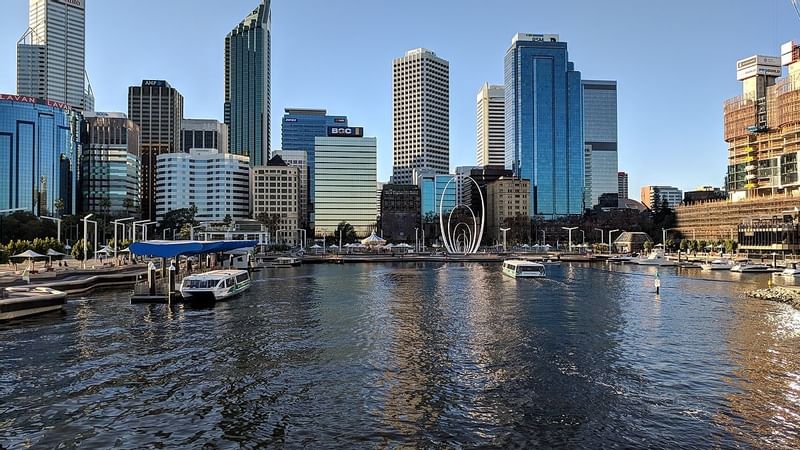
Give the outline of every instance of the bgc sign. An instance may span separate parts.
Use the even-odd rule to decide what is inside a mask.
[[[363,127],[328,127],[328,137],[347,137],[358,138],[363,137]]]

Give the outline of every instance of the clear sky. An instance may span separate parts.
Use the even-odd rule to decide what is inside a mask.
[[[451,167],[475,164],[475,95],[483,82],[503,84],[503,58],[515,32],[556,33],[569,44],[570,57],[585,79],[615,79],[619,85],[620,169],[630,173],[631,196],[638,199],[638,188],[645,184],[671,184],[686,189],[705,184],[722,185],[726,168],[726,146],[722,138],[722,100],[740,94],[740,85],[735,79],[735,61],[754,54],[778,55],[781,42],[800,39],[800,22],[788,0],[571,0],[549,1],[527,0],[341,0],[274,0],[272,8],[272,147],[280,147],[280,117],[285,107],[318,107],[349,116],[352,126],[364,126],[367,136],[378,136],[379,180],[387,180],[391,172],[392,150],[391,61],[411,48],[427,47],[451,62]],[[127,111],[127,86],[139,84],[142,79],[166,79],[184,95],[186,118],[223,118],[224,36],[256,6],[260,0],[87,0],[87,68],[95,91],[97,111]],[[0,92],[14,93],[16,43],[27,27],[27,0],[0,0]]]

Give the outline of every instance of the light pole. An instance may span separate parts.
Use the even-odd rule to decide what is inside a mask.
[[[546,244],[546,234],[545,230],[540,230],[543,236],[542,241],[542,246],[545,246]]]
[[[295,231],[300,231],[302,236],[301,247],[301,248],[304,252],[306,243],[307,237],[307,233],[306,229],[298,229]]]
[[[61,240],[61,229],[62,219],[60,219],[52,217],[45,216],[41,216],[42,220],[43,219],[51,220],[57,223],[57,240],[60,244]]]
[[[423,225],[421,232],[422,230],[422,240],[421,244],[422,252],[425,252],[425,230]]]
[[[579,230],[582,234],[582,245],[585,245],[586,241],[585,231],[583,230]]]
[[[503,247],[505,253],[507,250],[507,243],[506,239],[507,233],[512,228],[500,228],[500,232],[501,230],[503,233]]]
[[[119,225],[123,225],[123,237],[124,235],[124,225],[122,222],[135,219],[132,217],[128,217],[130,218],[120,219],[112,221],[114,225],[114,241],[115,245],[114,250],[114,256],[116,261],[118,257],[118,250],[119,246],[118,235],[117,230]]]
[[[613,253],[612,248],[612,234],[615,232],[620,231],[622,230],[617,229],[609,231],[608,238],[609,236],[609,254],[611,254]]]
[[[664,247],[664,254],[668,253],[667,250],[667,244],[666,246],[667,238],[667,232],[677,229],[675,228],[669,228],[671,229],[662,228],[662,244]]]
[[[419,253],[419,228],[417,227],[415,227],[415,253]]]
[[[194,241],[194,231],[195,229],[204,227],[206,225],[200,224],[202,225],[195,226],[190,228],[190,240]]]
[[[132,242],[136,242],[136,229],[137,225],[140,225],[150,221],[148,220],[150,219],[146,219],[142,220],[136,221],[132,223],[131,240]]]
[[[579,227],[562,227],[562,229],[568,231],[569,241],[569,250],[572,251],[572,231],[575,230],[579,229]]]
[[[148,226],[153,225],[158,223],[154,221],[150,221],[141,225],[143,229],[143,240],[146,241],[148,240]]]
[[[81,219],[84,223],[84,231],[83,235],[84,247],[84,256],[83,261],[82,268],[85,269],[87,260],[88,252],[88,220],[95,214],[90,214]]]

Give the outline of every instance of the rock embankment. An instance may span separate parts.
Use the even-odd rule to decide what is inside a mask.
[[[800,290],[782,287],[774,287],[766,289],[761,289],[750,292],[748,296],[753,298],[774,301],[784,303],[794,307],[795,308],[800,310]]]

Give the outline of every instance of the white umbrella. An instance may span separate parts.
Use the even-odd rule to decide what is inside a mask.
[[[43,258],[46,256],[30,250],[28,250],[24,252],[17,255],[11,256],[11,258],[21,258],[30,259],[39,258]]]
[[[319,250],[317,249],[322,249],[322,247],[320,245],[316,244],[312,246],[311,245],[310,249]]]

